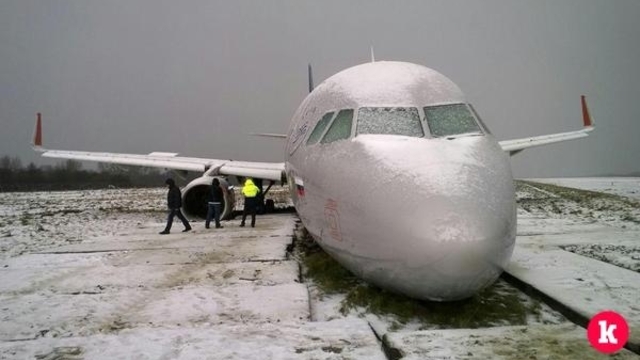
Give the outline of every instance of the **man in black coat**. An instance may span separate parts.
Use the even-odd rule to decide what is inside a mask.
[[[166,227],[160,234],[169,234],[172,224],[174,216],[177,216],[182,222],[185,227],[184,232],[190,231],[191,227],[189,223],[186,218],[182,214],[180,209],[182,205],[181,194],[180,190],[175,184],[174,180],[171,177],[164,182],[168,185],[169,189],[167,197],[168,206],[169,210]]]
[[[222,207],[224,200],[224,195],[218,179],[214,178],[213,180],[207,200],[208,200],[208,210],[205,224],[205,228],[209,229],[209,225],[212,219],[215,219],[215,228],[223,228],[220,223],[220,216],[222,211]]]

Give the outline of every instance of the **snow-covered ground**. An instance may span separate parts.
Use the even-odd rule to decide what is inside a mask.
[[[529,179],[532,181],[570,187],[580,189],[596,191],[629,197],[640,201],[640,177],[578,177],[576,178],[541,178]]]
[[[301,283],[300,265],[289,251],[297,228],[295,214],[278,214],[261,216],[255,229],[238,227],[237,221],[224,222],[224,230],[204,230],[202,222],[194,223],[194,232],[182,234],[179,222],[170,236],[157,235],[164,225],[165,188],[151,189],[79,191],[43,193],[0,193],[0,359],[383,359],[399,355],[407,359],[480,359],[605,358],[589,347],[584,331],[550,308],[501,280],[491,290],[492,297],[482,300],[513,299],[534,310],[517,324],[506,318],[489,321],[479,329],[445,327],[416,320],[399,323],[393,315],[375,315],[364,309],[353,309],[345,315],[339,310],[344,294],[325,295],[308,279]],[[637,285],[624,283],[637,278],[639,265],[640,208],[634,199],[592,195],[527,182],[518,184],[518,239],[511,273],[539,283],[540,288],[580,307],[589,302],[589,312],[604,307],[620,311],[636,326],[640,323],[640,310],[635,305],[640,295]],[[625,349],[616,358],[638,358]],[[640,184],[625,190],[629,194],[640,190]],[[606,276],[618,277],[612,289]],[[585,301],[581,289],[593,294]],[[589,270],[598,267],[596,278]],[[616,276],[620,270],[628,277]]]

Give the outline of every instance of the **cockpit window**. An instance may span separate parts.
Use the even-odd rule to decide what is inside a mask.
[[[482,133],[480,128],[476,122],[474,117],[465,104],[453,104],[451,105],[445,105],[429,107],[424,107],[425,116],[431,132],[434,137],[443,137],[462,134],[477,133]]]
[[[477,120],[485,133],[487,134],[491,134],[490,130],[488,128],[473,106],[474,105],[469,104],[469,106],[473,112],[474,115]]]
[[[314,129],[311,133],[308,139],[306,144],[309,145],[315,144],[320,138],[320,137],[329,123],[331,119],[333,116],[334,112],[327,112],[317,124]]]
[[[353,109],[346,109],[340,111],[326,133],[320,143],[328,143],[343,139],[348,139],[351,135],[352,122],[353,114]]]
[[[424,133],[420,123],[420,117],[417,108],[409,107],[410,108],[398,107],[367,107],[358,109],[357,134],[380,134],[397,135],[417,137],[423,137]]]

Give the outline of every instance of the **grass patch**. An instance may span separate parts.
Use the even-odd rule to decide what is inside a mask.
[[[319,249],[305,255],[306,276],[312,278],[315,284],[325,293],[330,294],[341,293],[350,288],[358,284],[360,280],[330,257],[321,249],[317,247]]]
[[[26,226],[30,224],[32,222],[33,218],[30,214],[26,213],[20,217],[20,221],[21,225]]]
[[[345,314],[352,310],[362,308],[372,313],[380,315],[393,315],[401,325],[411,321],[418,321],[421,325],[421,329],[477,328],[506,325],[526,325],[528,316],[540,317],[541,305],[536,301],[524,302],[520,294],[503,281],[498,282],[470,298],[460,301],[446,302],[419,301],[402,295],[391,293],[368,284],[362,283],[351,289],[347,290],[346,298],[341,303],[341,312]]]
[[[617,195],[594,191],[572,188],[549,184],[520,180],[516,180],[516,189],[519,190],[523,189],[521,184],[524,184],[552,193],[566,199],[571,200],[577,203],[586,203],[596,200],[614,200],[632,206],[638,206],[638,203],[630,199]]]
[[[640,220],[634,216],[629,213],[625,213],[621,220],[626,221],[633,222],[635,223],[640,224]]]
[[[421,329],[474,328],[507,325],[525,325],[529,316],[539,318],[541,314],[541,306],[536,300],[527,298],[516,289],[501,280],[469,299],[453,302],[440,302],[420,301],[384,290],[362,281],[330,257],[303,231],[302,236],[297,236],[296,243],[301,252],[305,278],[310,279],[324,294],[341,294],[345,296],[340,305],[340,310],[344,316],[352,311],[359,312],[363,310],[369,313],[395,317],[397,327],[410,321],[419,321]]]
[[[528,181],[518,180],[515,185],[518,192],[534,196],[517,199],[518,206],[529,213],[537,211],[559,215],[573,215],[588,219],[602,218],[604,215],[608,218],[637,223],[640,221],[634,214],[640,207],[640,202],[618,195],[586,190],[565,187]]]

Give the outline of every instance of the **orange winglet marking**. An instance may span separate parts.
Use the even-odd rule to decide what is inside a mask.
[[[35,130],[34,141],[34,145],[37,146],[42,146],[42,124],[41,113],[37,113],[36,132]]]
[[[586,99],[584,95],[582,95],[581,98],[582,110],[584,126],[588,127],[592,126],[592,120],[587,106]]]

